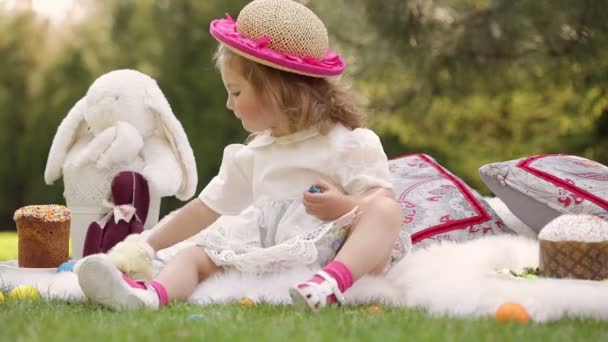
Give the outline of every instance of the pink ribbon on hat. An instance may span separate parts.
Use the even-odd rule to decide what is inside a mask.
[[[329,52],[327,56],[323,60],[319,60],[311,57],[301,57],[285,54],[282,55],[282,58],[299,63],[321,66],[330,67],[341,65],[342,61],[339,55],[333,52]]]
[[[213,20],[210,25],[210,31],[213,36],[221,42],[233,48],[257,58],[273,63],[286,68],[320,76],[331,76],[339,74],[345,69],[346,65],[343,59],[334,51],[328,50],[326,56],[320,60],[307,56],[301,57],[278,52],[268,47],[271,37],[263,36],[254,40],[243,37],[238,31],[237,22],[226,12],[226,18]]]
[[[266,36],[263,36],[259,38],[254,42],[255,47],[259,48],[263,48],[267,46],[270,41],[270,37]]]

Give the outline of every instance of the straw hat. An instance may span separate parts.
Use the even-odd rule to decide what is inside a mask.
[[[235,21],[227,14],[226,18],[213,20],[210,25],[210,31],[211,35],[231,50],[247,59],[278,69],[308,76],[317,77],[335,76],[341,73],[346,67],[345,63],[339,55],[328,48],[328,33],[321,20],[309,9],[303,5],[291,0],[254,0],[243,8]]]

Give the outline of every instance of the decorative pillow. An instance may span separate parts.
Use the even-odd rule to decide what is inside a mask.
[[[416,247],[424,246],[440,240],[462,241],[476,238],[487,234],[514,233],[502,221],[478,193],[440,165],[430,156],[423,154],[413,154],[390,160],[389,165],[395,194],[400,204],[403,215],[402,231],[411,234],[412,244]]]
[[[551,220],[565,213],[595,215],[608,219],[608,167],[596,162],[580,157],[562,154],[546,154],[484,165],[479,170],[480,175],[485,184],[508,206],[510,210],[526,224],[538,232]]]

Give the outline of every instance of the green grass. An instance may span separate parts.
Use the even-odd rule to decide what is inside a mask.
[[[397,310],[385,309],[379,313],[370,313],[362,308],[329,308],[316,313],[297,312],[288,307],[261,305],[254,308],[242,308],[237,305],[199,307],[182,304],[175,304],[158,312],[145,311],[121,313],[110,312],[90,304],[68,304],[56,302],[18,302],[6,300],[0,307],[0,316],[2,341],[94,341],[98,340],[121,341],[184,341],[188,340],[209,341],[343,341],[361,340],[366,341],[399,341],[403,340],[420,341],[602,341],[608,336],[608,327],[604,322],[576,320],[567,320],[546,324],[519,325],[515,323],[501,324],[489,319],[433,319],[418,310]],[[198,319],[187,319],[197,313]]]
[[[479,319],[432,318],[420,310],[382,308],[382,312],[368,312],[365,307],[329,308],[316,313],[299,312],[284,306],[259,305],[252,308],[242,308],[237,304],[209,306],[205,307],[176,303],[157,312],[147,311],[120,313],[112,312],[89,303],[72,304],[54,301],[17,301],[10,299],[4,290],[5,301],[0,304],[0,340],[5,341],[111,341],[250,341],[254,340],[265,341],[399,341],[403,340],[422,341],[603,341],[608,335],[608,323],[594,320],[567,319],[545,324],[531,323],[524,326],[514,323],[500,324],[490,317]],[[0,259],[8,260],[16,258],[16,238],[14,234],[0,233]],[[196,319],[188,319],[194,314]]]
[[[15,260],[17,257],[17,238],[16,233],[12,232],[0,232],[0,261],[11,260]]]
[[[0,232],[0,261],[13,260],[17,260],[17,253],[18,249],[17,236],[16,232]],[[71,242],[69,248],[71,254]]]

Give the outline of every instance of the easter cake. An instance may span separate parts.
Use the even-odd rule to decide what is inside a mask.
[[[570,278],[594,280],[608,279],[608,221],[597,216],[568,214],[557,217],[546,225],[539,234],[540,248],[540,272],[543,276],[561,278]]]
[[[16,210],[14,214],[14,221],[16,222],[18,239],[18,266],[24,268],[55,268],[69,259],[69,236],[71,218],[70,211],[66,206],[58,205],[31,205]]]

